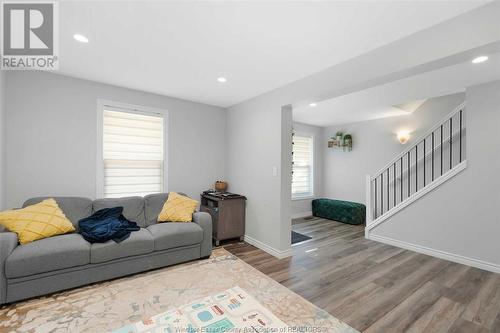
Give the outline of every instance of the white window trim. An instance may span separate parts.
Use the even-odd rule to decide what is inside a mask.
[[[315,173],[314,171],[316,162],[315,160],[315,156],[314,152],[315,148],[315,135],[312,133],[300,131],[293,131],[294,135],[306,137],[310,137],[312,140],[311,159],[312,163],[311,174],[311,194],[305,195],[297,195],[291,194],[292,199],[290,200],[295,201],[306,200],[315,198],[315,185],[314,187],[315,179]],[[292,177],[292,182],[293,180],[293,175]],[[293,167],[292,165],[292,169],[293,171]]]
[[[169,124],[168,112],[167,110],[144,106],[112,101],[104,99],[97,99],[97,140],[96,173],[96,198],[104,198],[104,170],[103,147],[103,120],[104,110],[107,106],[124,112],[146,115],[161,115],[164,120],[164,140],[163,183],[163,192],[168,192],[168,170],[169,150],[168,139],[170,131]]]

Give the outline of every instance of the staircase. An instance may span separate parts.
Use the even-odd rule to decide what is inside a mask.
[[[465,169],[467,165],[466,154],[466,144],[465,101],[428,131],[374,175],[366,175],[366,226],[365,233],[368,238],[371,230],[385,221],[392,216],[439,186]]]

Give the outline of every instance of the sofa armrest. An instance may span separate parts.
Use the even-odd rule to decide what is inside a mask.
[[[18,238],[16,233],[2,231],[0,234],[0,305],[6,302],[7,292],[7,280],[5,274],[5,262],[7,258],[17,246],[18,242]]]
[[[193,215],[193,222],[199,224],[203,231],[203,240],[201,246],[201,257],[206,257],[210,256],[212,249],[212,218],[209,213],[203,212],[195,212]]]

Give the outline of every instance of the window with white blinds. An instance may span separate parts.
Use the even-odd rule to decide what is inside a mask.
[[[293,139],[293,164],[292,171],[293,173],[292,178],[292,198],[310,197],[313,196],[313,137],[294,134]]]
[[[103,146],[104,182],[104,197],[108,198],[128,196],[143,196],[149,194],[163,192],[164,180],[164,120],[162,115],[121,111],[110,108],[103,108]]]

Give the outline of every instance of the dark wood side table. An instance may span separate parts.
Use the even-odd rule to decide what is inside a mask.
[[[217,247],[218,245],[219,247],[220,241],[229,239],[238,238],[242,241],[245,231],[245,209],[246,197],[237,194],[217,193],[201,194],[201,202],[200,211],[209,213],[212,217],[213,225],[213,238]]]

